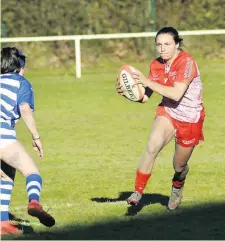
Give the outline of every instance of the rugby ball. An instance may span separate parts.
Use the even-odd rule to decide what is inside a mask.
[[[134,67],[126,64],[121,67],[118,78],[119,83],[123,89],[123,95],[132,101],[139,101],[143,99],[145,92],[145,87],[135,79],[132,77],[135,72],[136,74],[138,70]]]

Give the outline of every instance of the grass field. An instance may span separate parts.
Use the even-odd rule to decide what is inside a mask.
[[[137,161],[144,150],[154,117],[155,109],[161,98],[155,94],[146,104],[133,103],[117,95],[114,88],[116,76],[121,63],[98,66],[83,71],[81,80],[75,79],[74,73],[54,72],[49,71],[41,72],[31,71],[27,73],[27,77],[32,83],[35,91],[36,105],[36,118],[44,145],[45,159],[40,162],[31,149],[31,138],[21,120],[17,128],[18,137],[37,162],[44,180],[41,202],[56,219],[56,225],[50,229],[44,227],[34,218],[27,215],[26,210],[27,202],[24,179],[18,173],[11,203],[11,211],[17,218],[21,219],[26,235],[21,236],[16,239],[101,239],[105,240],[114,239],[174,239],[225,239],[225,130],[225,96],[225,71],[223,61],[205,61],[201,60],[199,65],[204,85],[204,101],[207,113],[204,129],[206,140],[196,148],[190,161],[190,170],[185,187],[183,201],[178,210],[170,212],[166,208],[171,189],[171,180],[173,175],[172,160],[174,145],[173,141],[162,151],[158,157],[151,180],[148,184],[140,206],[136,208],[128,206],[125,200],[133,189]],[[132,63],[138,68],[147,74],[147,64]]]

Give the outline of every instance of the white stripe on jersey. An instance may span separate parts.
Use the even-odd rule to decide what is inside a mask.
[[[15,130],[11,130],[3,128],[0,128],[0,135],[9,135],[16,136],[16,134]]]
[[[0,111],[0,116],[5,118],[6,120],[10,120],[11,118],[4,113],[5,112]],[[2,121],[2,118],[1,119]]]
[[[11,91],[6,89],[0,88],[0,96],[1,94],[4,95],[13,100],[16,101],[17,97],[16,93],[14,93]]]
[[[7,123],[10,127],[11,125],[11,121],[6,119],[7,120],[0,118],[0,123]]]
[[[18,118],[20,116],[16,114],[15,113],[13,110],[13,106],[10,105],[4,101],[5,100],[0,99],[0,105],[2,105],[6,110],[11,112],[14,116],[14,117]]]
[[[13,106],[12,106],[4,101],[5,100],[0,99],[0,105],[1,105],[8,111],[12,111],[13,110]]]
[[[6,78],[1,78],[0,83],[3,84],[9,85],[15,87],[19,88],[20,86],[20,82],[17,80],[10,79]]]
[[[4,76],[11,76],[13,74],[11,73],[8,73],[4,74]]]

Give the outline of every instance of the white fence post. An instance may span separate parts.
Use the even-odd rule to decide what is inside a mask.
[[[76,62],[75,60],[76,64],[75,62],[76,68],[76,76],[77,78],[81,78],[81,57],[80,42],[80,38],[76,38],[75,41],[75,56]]]

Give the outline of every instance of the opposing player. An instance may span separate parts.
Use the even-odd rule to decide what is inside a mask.
[[[189,170],[188,162],[196,145],[198,145],[199,141],[204,139],[203,134],[203,125],[205,114],[202,98],[202,87],[199,70],[196,62],[190,54],[183,51],[181,47],[183,40],[179,35],[176,29],[172,27],[165,27],[158,31],[155,40],[156,48],[160,57],[150,62],[150,72],[147,79],[141,72],[133,78],[136,78],[145,85],[148,91],[148,98],[154,91],[163,96],[162,101],[157,108],[156,115],[148,141],[146,150],[141,157],[136,173],[135,187],[133,194],[126,200],[129,204],[134,205],[138,204],[142,196],[145,187],[151,175],[156,158],[160,151],[175,137],[175,152],[173,158],[174,175],[172,181],[172,189],[168,204],[168,208],[172,210],[176,209],[181,202],[183,189],[186,177]],[[123,94],[121,86],[118,83],[117,88],[118,93]]]
[[[43,209],[39,202],[42,185],[42,179],[38,169],[34,161],[28,154],[24,148],[16,138],[15,123],[22,117],[28,129],[32,136],[32,144],[39,157],[43,159],[43,150],[42,145],[33,114],[34,106],[34,99],[32,87],[28,80],[23,77],[24,73],[25,57],[22,52],[15,48],[6,47],[1,50],[1,65],[0,94],[1,94],[0,103],[0,159],[10,166],[18,170],[26,179],[26,187],[28,195],[28,214],[38,218],[42,224],[48,227],[54,226],[55,222],[54,218]],[[19,234],[22,232],[9,223],[9,215],[8,211],[14,179],[1,170],[1,234]],[[13,174],[13,169],[9,172]]]

